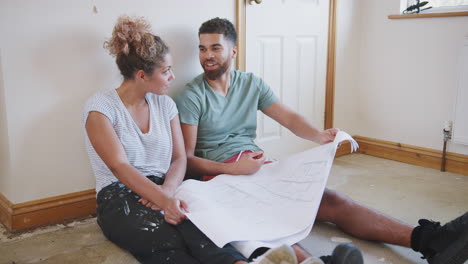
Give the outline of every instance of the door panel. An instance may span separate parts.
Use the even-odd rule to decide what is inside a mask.
[[[303,115],[319,128],[323,128],[325,100],[325,89],[329,1],[295,0],[264,0],[260,5],[246,5],[246,72],[252,72],[261,77],[268,83],[281,102]],[[258,121],[257,142],[270,156],[279,157],[304,150],[315,145],[314,143],[298,138],[259,111]]]
[[[277,96],[281,97],[282,91],[281,81],[282,71],[282,55],[283,47],[282,49],[283,42],[281,36],[263,36],[258,39],[258,52],[259,56],[257,69],[259,70],[259,74],[270,87]],[[267,116],[260,112],[258,115],[258,127],[257,134],[259,140],[264,142],[277,140],[281,139],[281,126],[276,122]]]

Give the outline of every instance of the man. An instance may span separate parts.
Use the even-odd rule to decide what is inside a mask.
[[[266,160],[260,149],[254,142],[256,135],[256,119],[258,109],[301,138],[323,144],[333,140],[338,130],[334,128],[323,131],[315,127],[303,117],[278,101],[266,83],[252,74],[231,70],[232,63],[237,54],[236,42],[237,36],[234,26],[226,19],[214,18],[202,24],[199,30],[199,57],[204,73],[195,78],[178,97],[176,101],[180,114],[180,118],[188,161],[188,170],[191,175],[214,176],[221,174],[252,174],[259,170]],[[419,252],[431,263],[463,263],[468,257],[468,213],[441,227],[439,224],[423,219],[419,221],[420,225],[414,228],[355,202],[341,194],[325,189],[316,220],[332,222],[344,231],[359,238],[410,247]],[[306,257],[308,253],[295,246],[298,256]]]

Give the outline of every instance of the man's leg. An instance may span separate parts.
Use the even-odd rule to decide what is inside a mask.
[[[322,221],[328,221],[334,223],[345,232],[360,238],[404,246],[409,247],[420,253],[427,259],[430,264],[461,264],[468,260],[468,212],[441,226],[439,222],[435,222],[425,219],[418,220],[419,225],[414,228],[355,202],[345,196],[329,190],[326,190],[322,199],[318,213],[317,220]]]
[[[411,245],[411,235],[414,227],[401,223],[397,220],[384,215],[370,208],[364,206],[339,193],[326,189],[321,202],[317,216],[317,220],[330,222],[334,223],[345,232],[359,238],[410,247]]]

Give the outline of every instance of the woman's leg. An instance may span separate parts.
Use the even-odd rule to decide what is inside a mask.
[[[160,263],[175,264],[179,263],[196,264],[200,263],[191,256],[178,230],[171,225],[165,222],[163,216],[160,211],[155,211],[148,208],[138,202],[139,196],[132,192],[121,183],[113,183],[99,192],[97,199],[98,204],[97,215],[97,221],[105,236],[120,247],[128,251],[138,259],[141,263]]]
[[[186,244],[191,255],[199,261],[204,264],[231,264],[233,263],[238,264],[243,263],[247,263],[247,259],[239,252],[233,247],[229,244],[222,248],[218,247],[189,220],[185,220],[184,222],[176,226],[183,238]]]

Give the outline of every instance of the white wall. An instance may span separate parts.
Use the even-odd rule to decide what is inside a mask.
[[[362,0],[355,0],[351,1],[342,0],[337,1],[336,52],[335,85],[334,120],[334,126],[344,130],[354,136],[359,130],[357,106],[357,102],[355,96],[355,91],[358,84],[358,80],[357,75],[359,71],[360,58],[361,30],[361,8]]]
[[[173,87],[177,89],[201,71],[197,56],[197,30],[200,23],[214,16],[225,17],[234,21],[235,1],[204,0],[184,1],[139,0],[137,4],[122,0],[90,0],[84,1],[62,0],[2,0],[0,5],[0,190],[13,204],[93,188],[94,180],[85,151],[81,119],[81,112],[84,101],[98,90],[114,88],[120,83],[120,77],[113,59],[102,47],[103,41],[109,37],[117,17],[122,14],[145,16],[153,26],[155,32],[163,37],[171,47],[174,58],[176,80]],[[468,17],[401,20],[388,20],[386,15],[398,13],[399,1],[346,0],[338,1],[338,19],[335,115],[335,125],[353,134],[441,150],[442,140],[441,132],[444,121],[453,119],[453,105],[455,101],[457,53],[468,30]],[[450,144],[449,151],[468,155],[468,147]],[[98,13],[92,12],[95,5]]]
[[[201,71],[198,61],[197,27],[204,21],[215,16],[225,17],[234,22],[235,14],[235,1],[204,0],[183,1],[140,0],[136,2],[121,0],[88,0],[84,1],[62,0],[41,0],[37,1],[15,0],[5,0],[0,2],[0,52],[3,80],[0,84],[0,166],[0,190],[12,203],[17,203],[94,188],[94,178],[85,152],[81,113],[84,101],[98,90],[116,88],[121,79],[113,59],[102,46],[104,41],[110,37],[114,23],[120,14],[144,16],[150,21],[156,34],[160,34],[170,46],[174,59],[176,80],[172,87],[179,89]],[[95,5],[98,13],[92,12]]]
[[[10,188],[9,165],[9,148],[8,135],[6,115],[5,98],[3,79],[2,60],[0,55],[0,193],[5,193],[6,190]]]
[[[468,17],[458,17],[415,19],[391,20],[386,17],[391,14],[398,14],[400,4],[399,0],[376,1],[372,0],[361,0],[359,1],[339,1],[338,28],[342,28],[338,34],[337,82],[335,108],[335,125],[351,132],[352,134],[440,150],[442,149],[442,132],[444,121],[454,119],[454,105],[456,98],[459,57],[464,38],[468,33]],[[448,151],[468,155],[468,147],[451,142],[448,147]],[[350,33],[344,28],[351,28]]]

